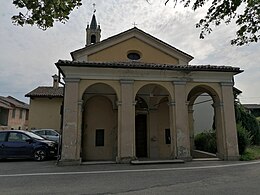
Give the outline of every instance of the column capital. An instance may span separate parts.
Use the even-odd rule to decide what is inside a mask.
[[[121,106],[122,105],[122,101],[116,101],[117,106]]]
[[[174,101],[170,101],[169,100],[168,105],[174,107],[176,104],[176,102]]]
[[[223,107],[224,105],[224,103],[222,102],[217,102],[219,103],[214,103],[211,105],[215,108],[219,107]]]

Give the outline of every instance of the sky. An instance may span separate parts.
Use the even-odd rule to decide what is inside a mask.
[[[35,26],[28,26],[20,27],[12,24],[11,17],[19,12],[13,5],[11,0],[1,1],[0,12],[0,96],[12,96],[28,104],[30,99],[25,97],[25,95],[39,86],[52,86],[52,76],[58,72],[55,63],[60,59],[67,60],[71,60],[70,52],[85,47],[85,30],[87,25],[90,21],[93,13],[93,3],[96,3],[96,18],[101,27],[101,40],[102,40],[134,27],[134,23],[138,28],[159,39],[195,57],[190,63],[192,65],[225,65],[229,66],[240,67],[244,72],[235,76],[235,86],[243,92],[239,97],[241,103],[253,103],[260,104],[260,43],[256,43],[240,47],[230,45],[230,40],[235,37],[236,27],[234,23],[227,25],[223,24],[216,28],[213,28],[213,32],[204,39],[199,39],[199,29],[195,29],[195,25],[205,14],[208,7],[203,7],[195,12],[188,8],[184,8],[180,5],[174,6],[173,1],[169,1],[166,7],[164,4],[165,0],[150,0],[149,3],[145,0],[98,0],[100,1],[83,0],[83,5],[71,13],[69,21],[65,24],[55,23],[54,27],[45,31],[39,29]]]

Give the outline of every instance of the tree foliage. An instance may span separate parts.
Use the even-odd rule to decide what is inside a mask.
[[[238,142],[239,154],[243,154],[248,146],[251,144],[252,138],[252,137],[249,131],[248,131],[243,127],[241,123],[237,124],[237,132]]]
[[[235,107],[236,121],[238,123],[247,130],[249,131],[252,136],[252,144],[256,145],[260,145],[260,130],[259,123],[253,115],[247,112],[246,111],[243,106],[239,103],[235,103]]]
[[[253,42],[257,42],[260,38],[259,32],[260,26],[260,0],[187,0],[172,0],[175,4],[179,3],[187,7],[191,6],[194,11],[206,5],[206,3],[211,2],[211,6],[209,8],[205,17],[200,20],[196,25],[196,27],[201,29],[200,38],[204,38],[208,34],[212,32],[212,26],[217,26],[223,23],[229,24],[234,19],[239,28],[236,33],[237,37],[231,41],[231,44],[241,46]],[[13,16],[12,20],[14,24],[22,26],[26,24],[33,25],[37,25],[41,29],[45,30],[53,26],[54,22],[57,21],[64,23],[69,19],[69,15],[74,9],[82,5],[82,0],[13,0],[13,4],[21,11],[18,14]],[[165,0],[166,5],[170,0]]]
[[[201,29],[200,38],[202,39],[208,34],[212,33],[212,26],[218,26],[223,23],[229,24],[233,20],[235,20],[236,24],[239,28],[236,33],[236,38],[232,40],[230,44],[240,46],[254,42],[258,42],[260,38],[259,30],[260,30],[260,0],[193,0],[195,1],[189,0],[172,0],[176,3],[174,4],[181,3],[186,7],[192,6],[192,9],[195,11],[201,7],[205,6],[206,3],[211,2],[211,5],[208,10],[206,16],[197,23],[196,27]],[[166,0],[165,4],[166,4],[171,0]]]
[[[22,26],[26,24],[32,25],[36,25],[41,29],[45,30],[48,28],[52,27],[55,21],[58,21],[63,23],[66,22],[69,18],[69,14],[74,10],[72,9],[77,8],[82,5],[81,0],[13,0],[13,3],[16,7],[17,8],[21,10],[18,14],[19,15],[13,15],[12,20],[14,24]]]

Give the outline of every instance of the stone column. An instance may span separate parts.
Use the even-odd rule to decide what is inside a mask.
[[[223,102],[216,102],[212,105],[214,106],[215,122],[216,133],[217,149],[217,157],[221,159],[224,159],[226,149],[225,134],[224,120],[223,107]]]
[[[83,101],[81,100],[79,101],[78,102],[78,121],[77,125],[78,123],[77,130],[77,146],[76,157],[79,157],[81,163],[81,155],[80,157],[82,146],[82,142],[81,144],[82,138],[82,117],[83,107],[82,109]]]
[[[238,160],[239,158],[238,146],[237,137],[237,133],[235,116],[234,103],[233,87],[233,83],[229,82],[231,83],[221,83],[222,93],[223,107],[223,114],[224,114],[223,118],[224,132],[225,134],[224,139],[225,137],[226,150],[224,156],[224,160]]]
[[[175,100],[174,102],[173,100],[168,103],[169,107],[169,111],[170,125],[171,142],[171,158],[175,159],[176,157],[177,159],[177,152],[176,148],[177,144],[177,137],[176,130],[175,126],[176,128],[175,117]]]
[[[175,119],[176,123],[177,143],[177,158],[187,160],[191,160],[190,149],[190,137],[189,126],[188,107],[186,100],[186,82],[180,81],[176,81],[172,84],[174,84],[175,92],[174,90],[175,96]]]
[[[79,113],[79,99],[78,97],[79,79],[65,79],[65,84],[64,105],[63,125],[62,136],[62,151],[60,164],[79,164],[80,162],[80,156],[79,154],[80,146],[79,131],[81,131],[81,127],[78,123],[80,114]]]
[[[193,151],[195,147],[194,138],[194,120],[193,115],[194,111],[192,106],[188,106],[188,112],[189,124],[190,140],[190,144],[191,152]]]
[[[133,87],[134,81],[126,80],[122,80],[120,81],[121,87],[121,97],[120,104],[118,108],[119,116],[118,125],[119,129],[118,144],[118,157],[117,161],[123,163],[127,163],[131,161],[135,156],[135,101]]]

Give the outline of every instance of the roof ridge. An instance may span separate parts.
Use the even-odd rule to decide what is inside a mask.
[[[237,72],[239,73],[244,71],[239,68],[240,67],[236,67],[221,65],[208,65],[210,64],[204,65],[182,65],[162,64],[154,63],[134,62],[96,62],[76,61],[60,60],[56,63],[55,63],[58,68],[60,65],[69,66],[73,65],[74,66],[79,66],[96,67],[117,68],[126,68],[147,69],[157,69],[174,70],[178,70],[197,71],[212,71]]]

